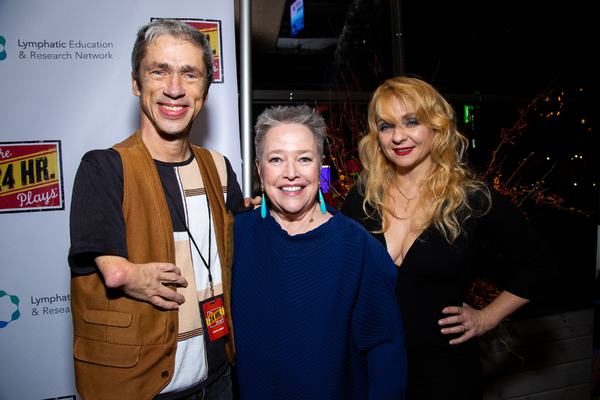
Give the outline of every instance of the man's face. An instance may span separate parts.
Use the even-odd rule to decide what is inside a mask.
[[[141,128],[142,133],[156,133],[162,136],[168,135],[173,136],[186,135],[191,128],[194,119],[199,114],[206,99],[203,94],[206,83],[202,50],[189,42],[169,35],[158,36],[155,42],[148,45],[146,55],[141,61],[139,75],[139,85],[132,75],[133,94],[140,97],[142,115]]]

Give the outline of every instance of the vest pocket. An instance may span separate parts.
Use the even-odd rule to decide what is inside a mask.
[[[140,352],[141,346],[116,344],[91,340],[80,337],[75,337],[73,349],[74,359],[80,361],[107,366],[125,368],[133,367],[138,363],[140,356]]]
[[[86,323],[118,327],[125,328],[131,325],[132,318],[132,314],[119,312],[98,310],[85,310],[83,313],[83,319]]]

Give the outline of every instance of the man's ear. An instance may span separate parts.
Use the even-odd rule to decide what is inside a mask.
[[[139,97],[141,94],[140,87],[139,89],[138,83],[133,74],[134,73],[131,73],[132,89],[132,91],[134,95]]]

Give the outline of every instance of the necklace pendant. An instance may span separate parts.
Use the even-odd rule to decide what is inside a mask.
[[[406,205],[405,208],[405,212],[407,211],[410,205],[410,200],[408,200]]]

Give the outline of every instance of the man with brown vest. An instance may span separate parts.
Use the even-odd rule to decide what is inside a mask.
[[[132,92],[140,98],[141,124],[139,131],[111,149],[91,151],[84,155],[75,179],[71,209],[71,297],[74,332],[74,359],[77,391],[85,399],[232,399],[229,363],[234,357],[233,336],[229,310],[230,298],[233,214],[244,211],[243,197],[229,162],[221,154],[191,145],[188,140],[192,123],[207,100],[208,90],[213,80],[213,53],[207,38],[196,29],[180,21],[157,20],[139,29],[132,55]]]

